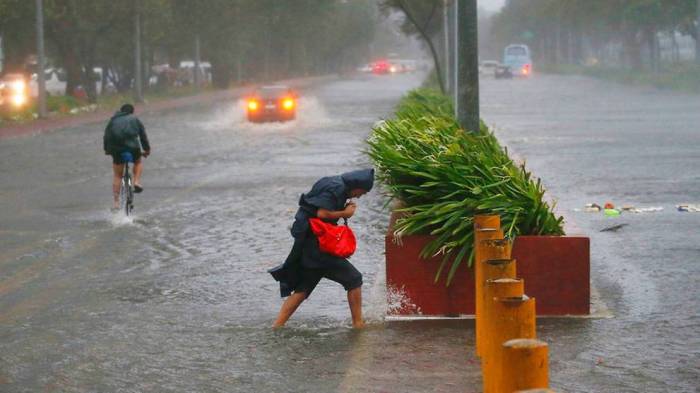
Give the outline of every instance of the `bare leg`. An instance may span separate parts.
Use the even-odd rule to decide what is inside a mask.
[[[140,159],[135,162],[133,166],[134,180],[134,185],[142,186],[140,181],[143,168],[143,164],[141,159]]]
[[[347,293],[347,296],[352,318],[352,323],[354,328],[364,328],[364,322],[362,318],[362,300],[361,287],[360,287],[349,290]]]
[[[278,316],[276,320],[273,325],[273,328],[278,328],[284,326],[287,321],[296,310],[299,306],[306,298],[306,292],[295,292],[286,299],[281,308]]]
[[[113,208],[119,208],[120,206],[119,202],[119,198],[121,183],[121,179],[123,174],[124,168],[124,164],[113,164]]]

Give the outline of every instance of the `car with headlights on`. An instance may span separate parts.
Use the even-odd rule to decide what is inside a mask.
[[[248,121],[256,123],[262,122],[281,121],[279,122],[294,120],[296,115],[298,97],[295,91],[287,86],[281,85],[273,85],[269,86],[263,86],[257,89],[252,93],[248,95],[246,102],[246,109]]]
[[[0,80],[0,108],[4,111],[11,111],[23,109],[25,107],[29,104],[29,91],[27,82],[23,74],[5,74]]]

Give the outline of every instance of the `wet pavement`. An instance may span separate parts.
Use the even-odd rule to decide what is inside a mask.
[[[551,357],[550,372],[552,385],[567,392],[700,392],[700,214],[678,212],[675,205],[700,201],[700,96],[625,86],[581,77],[538,76],[530,80],[484,81],[482,88],[482,116],[497,128],[497,136],[542,179],[551,196],[555,197],[561,212],[582,232],[591,237],[591,279],[614,318],[576,321],[546,320],[539,323],[538,332],[550,345]],[[614,218],[582,211],[588,202],[602,205],[607,202],[620,206],[627,204],[639,207],[663,207],[662,211],[651,213],[626,213]],[[599,231],[621,224],[626,224],[616,231]]]
[[[110,214],[110,160],[101,154],[102,124],[80,126],[39,136],[0,140],[0,392],[367,392],[480,392],[479,366],[473,355],[472,321],[385,322],[386,305],[383,272],[383,244],[388,214],[377,190],[362,198],[353,224],[360,246],[352,261],[364,275],[364,303],[368,329],[352,331],[343,287],[324,281],[283,330],[268,329],[281,304],[277,285],[264,271],[284,258],[291,244],[288,230],[298,197],[319,177],[368,165],[362,143],[374,121],[390,115],[400,95],[421,82],[419,74],[390,77],[359,77],[329,81],[303,91],[299,120],[287,124],[249,125],[243,121],[241,103],[232,100],[143,116],[154,151],[146,161],[145,192],[137,196],[134,219]],[[695,392],[700,378],[700,357],[698,301],[700,214],[674,212],[674,204],[699,202],[699,97],[612,85],[583,78],[539,76],[531,80],[482,82],[483,117],[498,128],[498,135],[544,181],[564,213],[592,238],[592,280],[614,318],[539,321],[538,334],[550,344],[552,387],[565,392]],[[574,211],[589,202],[663,206],[663,212],[606,218],[599,215]],[[630,224],[615,232],[598,232],[617,223]]]

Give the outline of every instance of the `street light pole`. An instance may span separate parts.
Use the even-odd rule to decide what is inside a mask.
[[[47,117],[46,94],[45,74],[44,33],[43,10],[43,0],[36,0],[36,23],[37,45],[37,49],[38,67],[37,72],[38,94],[38,117],[43,118]]]
[[[459,42],[458,53],[459,63],[458,67],[459,73],[457,84],[458,88],[457,117],[459,124],[468,132],[479,132],[480,128],[479,99],[478,50],[477,7],[476,0],[458,0],[458,7],[459,23],[458,28],[459,34],[458,38]]]
[[[195,45],[194,68],[193,79],[195,90],[199,88],[201,84],[200,76],[200,68],[201,70],[200,61],[201,63],[200,54],[200,37],[198,33],[195,36]]]
[[[696,46],[695,45],[696,50],[695,59],[697,64],[700,65],[700,0],[697,0],[696,11],[696,38],[695,42]]]
[[[456,0],[452,0],[452,5],[451,10],[452,18],[451,35],[453,48],[451,52],[452,56],[451,61],[453,74],[452,77],[452,90],[454,109],[454,118],[458,117],[457,109],[458,101],[458,91],[457,84],[459,72],[458,67],[459,62],[458,61],[459,41],[458,32],[459,21],[458,4]]]
[[[142,80],[142,72],[141,49],[141,20],[140,0],[134,0],[135,15],[134,22],[134,55],[135,59],[134,80],[134,88],[133,92],[134,96],[134,101],[137,103],[143,103]]]
[[[445,81],[446,93],[450,93],[452,90],[451,77],[451,73],[450,71],[452,67],[450,63],[450,49],[450,34],[449,11],[448,13],[449,5],[449,0],[443,0],[443,23],[444,43],[444,47],[443,54],[444,52],[443,62],[445,65]]]

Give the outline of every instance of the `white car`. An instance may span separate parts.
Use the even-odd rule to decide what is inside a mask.
[[[479,75],[494,76],[495,72],[499,65],[499,62],[490,60],[488,60],[480,62],[479,67]]]

